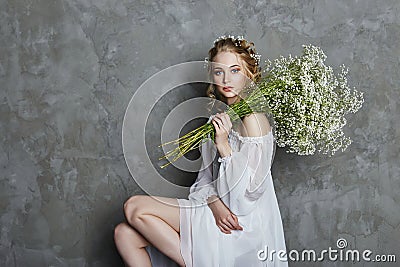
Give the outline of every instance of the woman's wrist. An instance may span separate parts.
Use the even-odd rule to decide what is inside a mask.
[[[232,150],[228,142],[225,143],[216,145],[216,146],[221,158],[228,156],[230,156],[232,154]]]
[[[215,203],[215,199],[216,200],[220,198],[216,195],[212,195],[208,197],[207,200],[207,204],[209,205]]]
[[[211,210],[214,210],[212,209],[216,206],[214,205],[219,202],[220,201],[221,201],[218,196],[214,195],[213,195],[209,197],[208,196],[207,203],[208,205]]]

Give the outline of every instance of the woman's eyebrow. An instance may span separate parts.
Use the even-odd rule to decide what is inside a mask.
[[[237,67],[235,66],[240,67],[239,65],[235,64],[236,65],[232,65],[228,68]],[[213,69],[223,69],[220,67],[216,67]]]

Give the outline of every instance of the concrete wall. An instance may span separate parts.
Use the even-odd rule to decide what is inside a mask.
[[[253,41],[264,59],[301,52],[301,45],[310,43],[321,46],[328,56],[327,63],[337,69],[342,63],[349,67],[349,84],[364,92],[365,104],[358,113],[349,117],[345,132],[354,142],[346,151],[328,159],[318,156],[303,157],[287,154],[281,148],[277,152],[272,172],[283,219],[288,249],[321,249],[336,248],[336,240],[341,237],[347,240],[351,249],[371,249],[374,253],[395,254],[400,262],[400,183],[399,176],[400,123],[399,117],[400,53],[400,5],[399,0],[327,1],[306,0],[240,1],[165,1],[71,0],[1,1],[0,5],[0,199],[0,266],[123,266],[113,242],[113,227],[123,219],[122,204],[131,195],[144,193],[131,177],[124,160],[121,138],[123,116],[130,99],[136,90],[145,80],[158,71],[177,63],[203,59],[215,38],[226,33],[243,34]],[[172,170],[163,172],[184,183],[191,183],[196,175]],[[350,263],[324,262],[315,264],[296,263],[291,266],[348,266]],[[175,95],[181,100],[200,95],[194,88]],[[160,111],[165,112],[180,101],[176,97],[167,99]]]

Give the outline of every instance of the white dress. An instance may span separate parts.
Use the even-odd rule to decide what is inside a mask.
[[[263,136],[255,137],[244,137],[232,129],[227,137],[232,150],[232,155],[221,158],[212,140],[203,143],[200,150],[203,161],[201,169],[196,180],[190,189],[189,199],[178,199],[180,210],[180,225],[181,253],[187,267],[223,267],[288,266],[285,241],[281,217],[276,197],[271,174],[271,167],[274,148],[274,137],[272,131]],[[218,195],[222,200],[238,218],[239,223],[244,230],[232,230],[230,234],[225,234],[218,228],[211,210],[207,204],[207,198],[212,195]],[[147,247],[153,266],[158,267],[174,267],[179,266],[154,247]]]

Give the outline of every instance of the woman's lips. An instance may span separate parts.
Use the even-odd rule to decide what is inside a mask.
[[[230,92],[232,87],[228,86],[229,87],[223,87],[223,90],[227,92]]]

